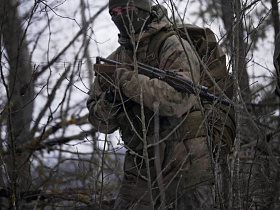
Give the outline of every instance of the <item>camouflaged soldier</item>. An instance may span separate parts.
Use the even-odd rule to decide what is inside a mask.
[[[124,65],[116,69],[113,77],[109,78],[99,75],[95,78],[88,102],[89,120],[95,128],[104,133],[111,133],[119,129],[127,151],[124,166],[124,176],[114,209],[151,209],[152,204],[156,210],[164,206],[168,209],[213,209],[214,202],[213,189],[213,177],[210,167],[210,158],[205,131],[203,127],[203,120],[196,96],[176,91],[173,87],[160,80],[137,74],[137,68],[132,68]],[[147,56],[147,49],[153,36],[163,30],[167,30],[171,27],[167,15],[167,10],[161,5],[151,6],[150,0],[109,0],[109,10],[112,20],[120,31],[119,38],[120,47],[109,56],[110,59],[131,64],[136,60],[147,64],[151,64],[150,60],[152,56]],[[160,50],[158,62],[154,66],[163,69],[168,69],[191,79],[197,83],[200,79],[200,66],[198,58],[187,41],[183,40],[183,47],[176,34],[167,38]],[[156,100],[159,105],[159,133],[154,128],[154,106]],[[159,156],[155,157],[154,145],[159,134]],[[160,161],[161,173],[156,168],[155,159]],[[162,186],[157,185],[161,176]],[[150,161],[144,161],[147,154]],[[146,142],[149,146],[145,148]]]

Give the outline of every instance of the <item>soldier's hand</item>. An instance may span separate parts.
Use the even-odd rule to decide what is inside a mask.
[[[110,86],[112,87],[108,89],[105,94],[105,100],[111,103],[117,103],[126,102],[130,99],[124,95],[119,89],[112,86]]]
[[[111,103],[120,103],[120,102],[125,99],[121,99],[124,98],[124,95],[121,96],[120,94],[121,94],[119,91],[114,88],[115,89],[108,89],[106,92],[105,96],[105,100]]]
[[[127,81],[129,81],[135,73],[134,71],[129,70],[126,68],[117,68],[114,73],[114,79],[115,85],[121,89],[126,82]]]

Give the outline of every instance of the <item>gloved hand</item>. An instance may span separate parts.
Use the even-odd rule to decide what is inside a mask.
[[[115,97],[115,93],[113,92],[109,89],[106,91],[105,98],[105,100],[111,103],[113,103],[115,100],[116,102]]]
[[[118,103],[122,101],[123,100],[127,99],[127,97],[125,97],[122,93],[122,97],[120,96],[120,92],[114,88],[111,88],[107,90],[105,96],[105,100],[106,100],[111,103]]]
[[[124,95],[122,91],[122,88],[125,83],[130,80],[134,73],[133,71],[125,67],[127,66],[122,66],[122,68],[117,68],[114,73],[113,78],[113,79],[115,86],[110,86],[110,87],[106,92],[105,99],[109,102],[111,103],[116,102],[120,102],[124,101],[125,102],[129,100],[129,98]]]
[[[129,70],[126,68],[117,68],[114,73],[113,79],[114,78],[115,85],[121,89],[126,82],[130,80],[135,73],[134,71]]]
[[[127,106],[131,106],[132,103],[130,99],[123,94],[122,93],[120,97],[120,92],[114,93],[116,92],[114,92],[109,89],[108,89],[105,94],[105,100],[109,102],[110,103],[120,103],[124,102],[126,104],[126,108]]]

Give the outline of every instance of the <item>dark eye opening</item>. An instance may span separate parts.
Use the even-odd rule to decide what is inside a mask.
[[[131,10],[125,7],[123,8],[122,8],[121,12],[124,13],[128,12],[129,11]]]
[[[109,12],[112,17],[117,16],[117,12],[113,11],[111,11]]]

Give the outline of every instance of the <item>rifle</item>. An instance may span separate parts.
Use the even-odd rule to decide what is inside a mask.
[[[195,85],[193,81],[180,75],[172,71],[159,69],[137,61],[138,69],[138,73],[142,74],[151,78],[156,78],[165,82],[174,88],[178,91],[185,92],[192,94],[199,95],[201,98],[211,102],[219,102],[224,105],[229,106],[233,106],[233,104],[228,100],[224,98],[221,98],[215,95],[208,92],[208,88],[204,86],[200,85]],[[96,73],[105,73],[109,75],[114,73],[116,67],[122,65],[123,63],[109,59],[100,57],[98,56],[96,59],[96,64],[94,65],[94,69]],[[133,67],[133,64],[125,64],[128,65]],[[101,62],[108,63],[106,64],[101,64]]]

